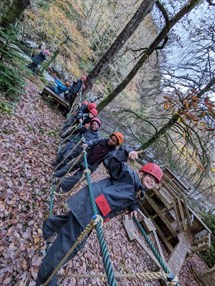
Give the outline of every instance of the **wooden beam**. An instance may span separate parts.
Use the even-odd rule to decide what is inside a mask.
[[[64,99],[59,95],[58,95],[50,89],[47,87],[45,87],[42,92],[41,96],[48,98],[46,97],[51,96],[52,99],[57,102],[63,106],[67,108],[69,108],[70,104]]]
[[[161,219],[165,224],[169,231],[173,234],[175,233],[176,235],[176,233],[169,222],[166,218],[165,216],[160,210],[154,201],[150,198],[149,198],[147,194],[145,194],[145,197],[149,202],[153,208],[159,215],[159,216]]]

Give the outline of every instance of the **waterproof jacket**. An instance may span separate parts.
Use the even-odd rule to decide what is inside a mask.
[[[72,104],[73,103],[76,96],[78,92],[81,88],[83,84],[83,82],[80,78],[77,82],[74,81],[72,85],[69,87],[68,88],[68,93],[64,95],[65,99],[70,103],[71,106]]]
[[[44,52],[40,52],[40,53],[32,57],[32,60],[35,65],[39,65],[40,64],[45,60],[46,60],[46,56],[42,53]]]
[[[65,156],[69,154],[70,152],[71,156],[68,157],[71,161],[72,157],[78,156],[81,152],[83,148],[80,144],[78,148],[76,148],[72,154],[71,151],[73,147],[81,140],[83,134],[83,136],[87,145],[92,144],[100,138],[99,131],[92,131],[91,129],[87,129],[83,127],[84,128],[79,129],[71,138],[67,144],[62,148],[62,151]]]
[[[102,180],[98,182],[92,184],[93,192],[95,199],[96,204],[98,208],[98,212],[103,218],[106,221],[114,217],[123,211],[126,210],[132,211],[138,209],[137,193],[140,189],[144,193],[144,188],[141,182],[137,173],[130,168],[126,163],[119,160],[116,155],[111,155],[105,160],[104,164],[109,173],[110,177]],[[91,201],[89,191],[87,186],[74,195],[67,201],[67,205],[82,227],[85,228],[92,218],[93,214],[93,210],[91,205]]]

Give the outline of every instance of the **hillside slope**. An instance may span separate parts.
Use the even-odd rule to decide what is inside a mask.
[[[21,286],[27,285],[31,286],[35,285],[35,281],[45,248],[45,244],[41,234],[41,225],[44,218],[48,213],[52,171],[50,167],[50,161],[55,158],[59,140],[58,132],[63,123],[64,119],[59,112],[48,107],[46,103],[42,101],[35,85],[28,81],[25,91],[12,117],[4,116],[2,120],[0,140],[1,144],[0,150],[1,162],[0,184],[1,236],[0,248],[1,256],[1,271],[0,284],[4,286],[8,285]],[[115,270],[123,272],[140,272],[148,270],[155,270],[156,266],[135,242],[129,242],[122,224],[121,215],[105,225],[105,235]],[[107,285],[106,280],[102,281],[97,278],[91,279],[82,279],[68,278],[71,273],[104,272],[98,243],[95,232],[93,232],[84,249],[70,262],[60,272],[64,277],[59,285]],[[181,274],[181,286],[189,285],[198,286],[193,277],[189,274],[187,264]],[[136,280],[121,280],[118,285],[140,285],[154,286],[161,285],[157,281],[144,283]],[[93,181],[98,180],[107,175],[101,167],[93,176]],[[194,256],[189,263],[200,265],[198,257]]]

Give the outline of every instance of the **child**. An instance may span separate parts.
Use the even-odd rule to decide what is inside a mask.
[[[153,189],[155,185],[160,182],[163,175],[163,173],[159,166],[153,163],[147,164],[140,169],[138,174],[125,163],[121,161],[116,155],[109,154],[110,156],[105,160],[104,164],[109,173],[110,177],[102,180],[93,184],[93,192],[98,210],[98,214],[102,216],[105,221],[114,217],[126,210],[130,211],[133,215],[138,208],[138,199],[143,197],[145,189]],[[43,284],[49,277],[68,251],[76,241],[81,232],[84,230],[91,220],[94,213],[91,204],[90,193],[89,195],[88,187],[85,187],[68,199],[67,204],[70,210],[68,214],[61,216],[53,216],[46,220],[43,225],[43,235],[45,239],[50,238],[56,232],[58,235],[43,260],[39,270],[37,279],[36,286]],[[69,258],[70,259],[76,255],[78,251],[82,248],[86,240],[85,238],[74,251]],[[51,281],[49,285],[53,286],[57,285],[56,276]]]
[[[82,75],[80,79],[76,81],[72,81],[74,82],[68,87],[68,94],[67,92],[64,96],[66,100],[70,103],[70,105],[71,107],[77,95],[81,88],[83,89],[85,88],[84,83],[86,81],[87,77],[84,75]]]
[[[38,66],[50,56],[50,51],[48,50],[44,50],[42,51],[38,54],[32,57],[32,62],[26,66],[29,67],[27,68],[31,69],[31,70],[34,74],[38,68]]]
[[[110,135],[109,139],[101,139],[97,141],[92,144],[87,152],[87,155],[88,167],[91,171],[91,172],[95,171],[98,167],[104,160],[108,154],[110,152],[111,152],[115,151],[117,146],[121,145],[123,143],[124,137],[122,133],[120,132],[115,132]],[[85,168],[83,162],[80,163],[72,167],[72,162],[71,162],[59,170],[54,173],[54,176],[58,177],[62,177],[63,176],[70,170],[70,171],[74,171],[76,170],[75,174],[72,175],[74,176],[67,177],[62,179],[60,184],[63,192],[67,192],[71,190],[73,187],[81,178]]]
[[[83,101],[81,105],[76,111],[74,115],[70,115],[65,122],[63,127],[61,130],[60,134],[62,138],[63,138],[67,137],[67,133],[66,131],[69,127],[73,125],[81,120],[83,121],[84,120],[88,117],[90,110],[95,109],[96,109],[96,104],[94,103],[88,103],[87,101]]]
[[[101,125],[101,122],[99,118],[95,117],[90,121],[90,128],[83,127],[75,131],[74,134],[67,143],[67,144],[60,149],[57,155],[57,160],[54,161],[50,164],[53,166],[58,166],[63,159],[63,163],[60,166],[61,168],[66,165],[69,161],[76,157],[81,153],[83,149],[81,145],[80,145],[73,150],[73,149],[77,143],[81,140],[83,134],[83,136],[86,144],[90,145],[99,140],[99,129]]]

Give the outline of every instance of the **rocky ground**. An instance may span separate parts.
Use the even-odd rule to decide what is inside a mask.
[[[2,116],[1,120],[0,149],[1,170],[0,175],[0,215],[1,219],[0,244],[0,285],[4,286],[9,285],[23,286],[25,285],[34,286],[37,272],[45,250],[45,245],[41,233],[41,223],[48,212],[52,172],[49,162],[55,158],[59,141],[58,132],[65,119],[58,111],[53,109],[42,100],[35,85],[28,82],[24,93],[12,117]],[[104,225],[105,236],[114,268],[116,272],[143,272],[147,270],[157,270],[154,263],[135,241],[129,243],[122,222],[122,217],[120,216]],[[88,272],[103,273],[102,259],[95,231],[94,230],[85,247],[76,257],[60,270],[61,281],[60,285],[64,286],[69,285],[107,285],[106,279],[92,278],[72,278],[73,273],[79,274]],[[188,259],[181,270],[179,279],[181,286],[199,286],[191,272],[191,265],[198,272],[202,272],[207,266],[195,255]],[[119,279],[117,284],[121,286],[130,285],[160,285],[159,281],[143,282],[139,280],[129,280]],[[105,170],[101,167],[93,176],[94,182],[106,176]]]

